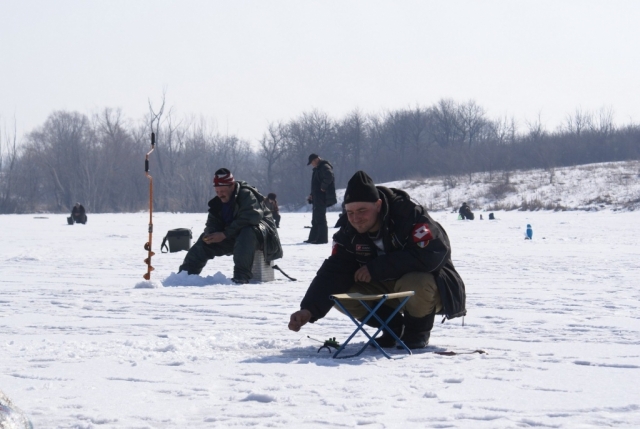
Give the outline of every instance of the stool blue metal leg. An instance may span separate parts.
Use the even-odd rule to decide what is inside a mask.
[[[363,301],[360,301],[363,306],[380,322],[381,326],[378,330],[374,335],[374,339],[383,328],[387,328],[389,323],[393,318],[404,306],[410,297],[405,297],[387,319],[383,322],[373,309],[372,311],[369,306]],[[401,347],[409,353],[407,354],[412,354],[411,350],[404,343],[391,329],[387,329],[387,331],[396,341]],[[376,306],[375,310],[380,307]],[[387,300],[385,298],[383,302]],[[378,344],[374,342],[376,345]]]
[[[344,350],[346,346],[360,330],[368,337],[368,340],[362,348],[357,353],[346,356],[342,356],[339,358],[346,358],[359,356],[371,343],[374,346],[386,357],[391,359],[388,353],[380,347],[378,343],[374,340],[384,328],[385,328],[403,348],[410,354],[413,354],[410,350],[394,332],[388,328],[388,324],[391,320],[400,310],[406,303],[410,297],[405,297],[397,307],[386,320],[383,320],[375,313],[384,303],[388,299],[387,295],[383,295],[382,299],[378,303],[373,309],[366,304],[364,300],[358,300],[367,310],[369,313],[361,322],[354,318],[346,308],[342,305],[338,299],[331,297],[341,310],[353,321],[356,326],[355,330],[333,355],[333,358],[338,358],[338,355]],[[381,325],[372,336],[364,328],[365,324],[374,316]]]

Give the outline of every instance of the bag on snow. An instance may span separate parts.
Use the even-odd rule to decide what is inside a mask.
[[[169,230],[165,237],[163,239],[161,246],[161,252],[164,253],[170,252],[171,253],[177,252],[183,250],[189,250],[191,246],[192,233],[190,229],[184,228],[179,228],[177,229]],[[168,242],[168,248],[166,243]],[[167,251],[164,250],[166,247]]]

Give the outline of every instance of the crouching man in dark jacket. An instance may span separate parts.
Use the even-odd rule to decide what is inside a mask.
[[[425,347],[428,343],[436,314],[442,314],[449,319],[465,315],[465,286],[452,263],[449,239],[444,229],[432,219],[423,207],[412,202],[408,194],[401,190],[374,185],[372,180],[364,171],[358,171],[349,181],[344,198],[348,221],[335,235],[332,255],[325,260],[307,291],[300,305],[301,309],[290,316],[289,329],[297,332],[307,322],[314,322],[326,315],[333,305],[330,295],[343,293],[382,294],[415,290],[415,295],[408,300],[406,307],[389,322],[389,327],[412,349]],[[366,311],[358,301],[348,300],[341,302],[353,316],[361,320],[366,316]],[[382,347],[395,347],[395,339],[385,331],[376,341]],[[391,302],[389,306],[384,305],[376,312],[385,321],[399,303]],[[367,323],[379,328],[378,321],[371,317]]]
[[[232,281],[239,284],[247,283],[252,277],[252,266],[256,250],[263,250],[266,262],[281,258],[283,254],[275,223],[269,210],[264,203],[265,198],[253,187],[242,181],[235,181],[231,172],[224,167],[216,171],[213,181],[217,197],[209,201],[209,213],[204,232],[188,252],[178,272],[185,270],[190,274],[200,274],[207,262],[216,256],[233,255],[234,265],[234,274]]]

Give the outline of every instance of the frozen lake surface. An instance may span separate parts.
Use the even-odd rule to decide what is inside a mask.
[[[236,427],[499,428],[552,427],[557,428],[640,427],[640,220],[640,212],[496,212],[496,220],[457,221],[457,214],[439,212],[432,214],[450,234],[454,262],[466,283],[468,316],[441,324],[438,318],[428,348],[406,358],[399,350],[389,361],[372,348],[358,358],[333,360],[327,351],[316,352],[321,344],[308,338],[345,340],[354,328],[350,320],[336,312],[296,333],[287,330],[288,320],[323,260],[330,254],[331,245],[304,245],[312,215],[284,213],[280,230],[285,256],[276,263],[299,281],[291,282],[277,272],[274,283],[231,285],[232,262],[230,257],[211,260],[200,277],[173,276],[186,253],[161,254],[158,247],[167,229],[193,228],[195,240],[204,227],[206,214],[155,213],[153,288],[136,288],[144,283],[148,214],[90,214],[87,225],[66,226],[65,215],[0,215],[3,234],[0,250],[0,389],[30,418],[36,428],[225,428]],[[482,349],[488,354],[436,355],[433,351],[470,351]],[[526,223],[533,225],[533,241],[523,240]],[[328,213],[329,223],[334,224],[338,213]]]

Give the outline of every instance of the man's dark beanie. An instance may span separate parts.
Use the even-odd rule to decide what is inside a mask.
[[[357,171],[349,181],[345,192],[344,201],[345,204],[356,202],[376,202],[380,197],[373,181],[364,171]]]

